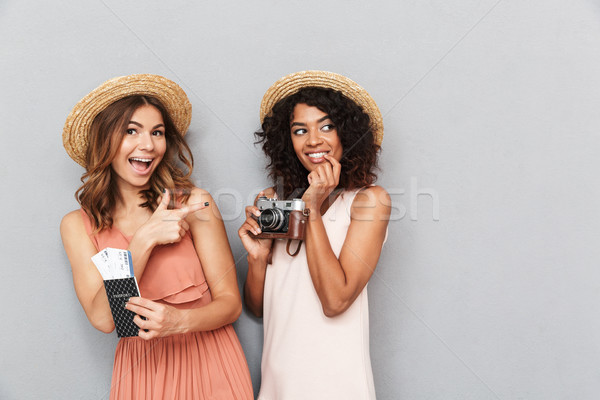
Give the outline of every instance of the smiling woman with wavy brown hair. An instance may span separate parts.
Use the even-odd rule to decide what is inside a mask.
[[[123,304],[113,305],[113,310],[127,309],[135,324],[130,331],[117,328],[119,339],[115,352],[110,399],[204,399],[225,398],[252,399],[253,394],[248,367],[240,344],[231,324],[239,317],[242,308],[233,258],[219,210],[208,192],[194,186],[191,180],[193,159],[184,137],[191,120],[191,105],[184,91],[175,83],[161,76],[144,74],[113,78],[97,88],[75,105],[65,124],[62,141],[69,155],[86,169],[76,196],[82,208],[69,213],[63,218],[60,229],[64,247],[70,263],[76,294],[90,323],[101,332],[109,333],[116,329],[102,276],[90,259],[105,248],[129,250],[133,271],[139,286],[140,297],[118,298]]]
[[[146,95],[134,95],[116,101],[107,107],[95,117],[90,127],[89,144],[85,156],[87,168],[81,179],[83,183],[76,193],[76,197],[84,210],[93,220],[96,232],[113,226],[111,213],[119,195],[115,182],[111,177],[114,172],[110,166],[126,133],[126,129],[130,119],[135,110],[144,105],[151,105],[160,111],[164,121],[167,146],[167,153],[150,178],[149,183],[149,188],[141,191],[142,197],[145,201],[140,205],[154,211],[157,204],[157,199],[162,195],[164,188],[173,188],[184,189],[179,200],[185,203],[188,199],[190,190],[194,186],[190,179],[193,166],[193,157],[189,148],[182,135],[178,131],[165,108],[156,98]],[[178,166],[175,160],[179,160],[185,167],[186,173]]]

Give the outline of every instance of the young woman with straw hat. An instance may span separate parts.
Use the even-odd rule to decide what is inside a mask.
[[[140,328],[138,336],[121,338],[116,349],[110,399],[251,399],[253,395],[248,368],[241,346],[231,325],[240,315],[241,305],[233,259],[220,214],[209,193],[193,186],[191,179],[193,159],[184,137],[191,120],[191,106],[185,92],[174,82],[157,75],[130,75],[109,80],[83,98],[72,110],[64,127],[63,142],[68,154],[86,169],[76,197],[82,208],[66,215],[61,224],[63,243],[71,265],[76,294],[90,322],[95,328],[108,333],[115,328],[102,278],[91,261],[92,256],[105,247],[127,249],[131,252],[134,270],[142,297],[131,298],[125,307],[137,314],[133,321]]]
[[[259,195],[284,199],[302,196],[308,217],[303,245],[297,255],[291,255],[285,241],[260,238],[261,230],[256,218],[261,214],[256,206],[246,207],[246,219],[238,233],[248,253],[249,268],[245,288],[245,301],[251,311],[264,319],[264,344],[262,362],[262,380],[259,399],[375,399],[375,393],[370,361],[368,311],[366,286],[376,266],[386,236],[390,209],[390,197],[384,189],[374,185],[377,156],[383,136],[382,118],[376,104],[366,91],[353,81],[341,75],[322,71],[303,71],[286,76],[275,83],[264,95],[260,111],[262,130],[256,133],[269,160],[270,175],[278,187],[268,188]]]

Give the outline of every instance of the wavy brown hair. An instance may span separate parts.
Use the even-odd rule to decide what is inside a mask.
[[[112,213],[120,194],[115,181],[111,164],[118,151],[133,113],[141,106],[150,105],[158,109],[162,116],[165,127],[166,149],[165,155],[150,178],[148,189],[139,191],[144,201],[140,206],[154,211],[165,188],[183,189],[183,194],[177,200],[186,203],[193,185],[190,178],[193,167],[193,156],[183,136],[183,132],[178,132],[168,112],[161,102],[153,97],[145,95],[133,95],[114,102],[96,116],[90,127],[86,155],[86,172],[81,176],[82,186],[75,192],[75,197],[92,222],[96,232],[112,227],[113,222]],[[183,164],[183,170],[178,164]]]
[[[257,143],[262,143],[263,150],[269,159],[267,167],[279,195],[289,198],[292,194],[296,197],[308,187],[308,173],[295,154],[291,138],[290,121],[294,108],[298,103],[316,107],[329,116],[336,127],[342,145],[343,153],[340,161],[341,169],[339,187],[346,189],[357,189],[374,183],[377,177],[374,171],[378,169],[377,158],[380,147],[375,143],[369,116],[356,103],[344,96],[341,92],[326,88],[308,87],[275,103],[270,115],[264,118],[261,131],[255,132]],[[284,188],[279,188],[282,182]]]

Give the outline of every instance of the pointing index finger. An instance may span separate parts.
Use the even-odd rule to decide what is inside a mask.
[[[157,210],[166,210],[168,207],[170,200],[170,191],[165,189],[160,203],[159,204],[157,208]]]
[[[205,202],[201,203],[196,203],[190,204],[180,209],[181,217],[184,218],[189,214],[190,214],[205,208],[209,206],[211,204],[208,202]]]

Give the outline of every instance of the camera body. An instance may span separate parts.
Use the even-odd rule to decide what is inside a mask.
[[[305,210],[305,205],[304,201],[300,199],[282,200],[262,196],[257,199],[256,205],[262,214],[258,218],[258,222],[262,232],[256,237],[263,238],[288,239],[303,240],[308,214]]]

